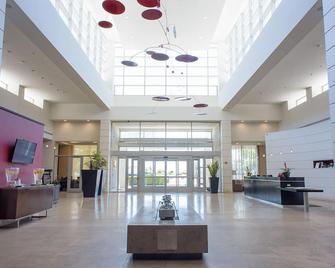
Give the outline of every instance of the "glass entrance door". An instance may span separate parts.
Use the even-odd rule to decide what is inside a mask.
[[[155,191],[168,191],[187,190],[188,184],[188,160],[174,159],[145,159],[144,162],[144,182],[143,186],[144,190]]]
[[[138,159],[134,158],[128,158],[127,161],[127,177],[126,175],[127,181],[127,190],[130,191],[136,191],[138,187]]]
[[[193,188],[194,190],[198,190],[205,191],[208,186],[209,188],[209,172],[207,168],[207,164],[208,166],[212,161],[212,159],[199,157],[201,158],[194,158],[193,161]]]

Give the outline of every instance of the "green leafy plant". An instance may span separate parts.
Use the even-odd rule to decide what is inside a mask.
[[[105,168],[107,165],[107,161],[102,155],[100,151],[98,151],[90,157],[90,165],[91,169],[95,169],[96,170]]]
[[[218,161],[216,161],[212,162],[209,166],[208,164],[207,167],[210,173],[211,177],[216,177],[219,167],[219,165]]]

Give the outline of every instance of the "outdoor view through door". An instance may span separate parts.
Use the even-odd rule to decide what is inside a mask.
[[[216,122],[123,122],[112,122],[112,168],[111,177],[109,185],[111,191],[136,191],[181,192],[186,191],[201,190],[205,191],[209,184],[209,174],[205,166],[214,160],[220,160],[220,123]]]

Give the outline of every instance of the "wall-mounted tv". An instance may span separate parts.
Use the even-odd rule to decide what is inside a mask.
[[[37,144],[23,139],[16,139],[15,147],[14,150],[12,158],[12,163],[19,164],[31,164],[33,163]]]

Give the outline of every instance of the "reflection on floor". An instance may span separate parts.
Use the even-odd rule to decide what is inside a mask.
[[[20,229],[0,229],[0,267],[12,268],[65,267],[95,268],[120,267],[181,267],[185,268],[190,267],[253,267],[257,268],[266,267],[314,267],[335,267],[335,203],[317,201],[311,202],[322,207],[313,207],[308,215],[304,213],[302,208],[288,208],[282,209],[244,198],[243,194],[221,194],[213,195],[205,193],[176,194],[172,196],[180,208],[191,206],[202,216],[209,226],[209,253],[204,256],[203,260],[181,261],[148,261],[132,260],[131,256],[126,254],[126,223],[144,206],[155,207],[162,194],[107,194],[103,198],[83,200],[79,194],[64,194],[59,203],[51,210],[47,219],[37,220],[23,224]]]

